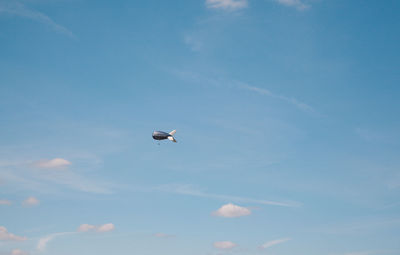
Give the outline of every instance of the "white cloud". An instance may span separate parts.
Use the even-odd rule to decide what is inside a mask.
[[[4,226],[0,226],[0,240],[9,241],[24,241],[28,239],[25,237],[17,236],[8,232],[8,231]]]
[[[115,228],[114,224],[110,223],[106,224],[105,224],[101,226],[100,225],[97,229],[97,232],[106,232],[113,231]]]
[[[51,18],[44,14],[35,10],[32,10],[27,7],[23,4],[19,2],[15,1],[10,1],[6,2],[0,2],[0,14],[5,13],[22,17],[37,21],[47,25],[57,32],[64,34],[73,38],[75,38],[75,35],[69,30],[53,21]]]
[[[39,205],[40,201],[37,198],[33,197],[29,197],[21,203],[25,206],[34,206]]]
[[[93,230],[97,227],[96,226],[88,224],[84,224],[80,225],[77,231],[80,232],[86,232],[92,230]]]
[[[287,242],[288,241],[292,239],[288,238],[283,238],[285,239],[280,239],[269,241],[260,246],[261,249],[265,249],[281,243]]]
[[[106,224],[98,226],[87,224],[83,224],[79,226],[78,231],[79,232],[86,232],[91,231],[102,232],[106,232],[113,231],[115,228],[114,224],[110,223]]]
[[[248,6],[247,0],[206,0],[206,6],[209,8],[218,9],[231,10],[235,10],[244,8]]]
[[[44,251],[46,248],[48,243],[54,239],[56,237],[70,234],[74,234],[77,232],[62,232],[60,233],[54,233],[42,238],[40,238],[37,245],[37,249],[40,251]]]
[[[11,201],[7,200],[0,200],[0,205],[11,205]]]
[[[310,6],[304,3],[303,1],[299,0],[277,0],[277,2],[283,5],[296,8],[299,10],[304,10],[309,8]]]
[[[213,212],[213,215],[222,217],[233,218],[250,215],[251,213],[251,211],[247,208],[238,206],[231,203],[224,205],[220,208],[217,211]]]
[[[219,242],[214,242],[214,244],[213,244],[215,248],[222,249],[231,249],[237,246],[237,244],[230,241],[217,241]]]
[[[14,249],[13,251],[12,249],[11,255],[27,255],[30,253],[21,250],[19,249]]]
[[[42,238],[40,238],[38,243],[37,248],[40,251],[44,251],[46,249],[47,243],[51,241],[55,236],[56,235],[52,235]]]
[[[42,168],[63,168],[68,166],[72,164],[67,160],[60,158],[53,158],[55,159],[47,160],[43,160],[36,162],[35,166]]]

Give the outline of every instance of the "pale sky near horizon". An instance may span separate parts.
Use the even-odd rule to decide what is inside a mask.
[[[346,0],[184,0],[171,1],[0,0],[0,255],[107,255],[111,254],[176,255],[400,255],[400,85],[400,1]],[[178,142],[162,141],[159,146],[150,136],[154,130],[173,131]]]

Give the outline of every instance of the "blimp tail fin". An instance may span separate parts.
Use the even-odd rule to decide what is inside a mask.
[[[168,139],[174,142],[177,142],[173,136],[171,135],[172,136],[168,136]]]
[[[169,133],[172,137],[176,132],[176,130],[174,130]]]

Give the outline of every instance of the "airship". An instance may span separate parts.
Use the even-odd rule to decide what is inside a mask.
[[[167,139],[174,142],[177,142],[174,137],[173,135],[176,133],[176,130],[174,130],[168,133],[163,131],[154,131],[152,135],[153,139],[156,140],[163,140]]]

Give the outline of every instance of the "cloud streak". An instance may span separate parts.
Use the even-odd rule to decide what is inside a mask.
[[[104,232],[108,232],[114,230],[115,228],[114,224],[110,223],[102,225],[98,226],[96,226],[87,224],[83,224],[78,228],[76,232],[64,232],[54,233],[41,238],[39,240],[36,247],[39,252],[42,252],[46,250],[48,244],[52,241],[57,237],[68,235],[72,235],[81,233],[82,232],[94,231],[100,233]]]
[[[309,105],[295,98],[277,94],[272,92],[269,90],[250,85],[239,81],[218,79],[213,78],[205,77],[196,73],[191,72],[179,71],[172,72],[181,79],[186,80],[197,83],[211,85],[217,87],[224,87],[228,89],[234,89],[245,90],[282,101],[292,105],[301,110],[308,113],[318,113],[315,109]]]
[[[46,248],[49,242],[50,242],[55,238],[59,236],[70,235],[70,234],[74,234],[77,232],[61,232],[59,233],[54,233],[47,236],[39,239],[37,246],[37,250],[41,252],[46,250]]]
[[[330,234],[339,235],[351,235],[363,233],[371,233],[379,230],[386,229],[400,228],[400,218],[387,219],[379,218],[376,219],[372,218],[364,218],[366,219],[359,220],[352,222],[348,222],[343,224],[339,223],[336,223],[332,225],[326,225],[322,227],[316,228],[314,231],[318,233]]]
[[[218,249],[222,249],[224,250],[231,249],[237,246],[237,244],[230,241],[217,241],[219,242],[214,242],[213,246]]]
[[[26,237],[18,236],[14,234],[8,232],[7,228],[3,226],[0,226],[0,240],[5,241],[24,241],[28,239]]]
[[[290,7],[293,7],[299,10],[304,10],[310,8],[310,5],[305,4],[303,1],[299,0],[276,0],[279,4]]]
[[[80,225],[77,231],[80,232],[86,232],[93,231],[98,232],[100,233],[113,231],[115,228],[114,224],[110,223],[108,223],[103,225],[97,226],[88,224],[84,224]]]
[[[160,186],[154,189],[154,190],[171,193],[199,197],[208,198],[226,201],[230,201],[242,203],[251,203],[265,205],[269,205],[287,207],[297,207],[301,206],[301,203],[290,201],[292,202],[284,202],[265,200],[249,198],[236,196],[223,195],[219,194],[207,193],[194,188],[190,185],[178,185],[175,184],[171,185],[166,185]]]
[[[3,184],[15,189],[34,190],[38,192],[53,192],[51,188],[59,189],[62,186],[82,192],[98,194],[111,194],[114,185],[106,181],[97,181],[82,175],[75,170],[64,168],[68,165],[66,162],[49,160],[52,162],[46,161],[45,164],[46,171],[37,165],[38,162],[43,162],[43,160],[39,161],[26,161],[22,160],[17,162],[7,162],[3,164],[0,161],[0,179],[5,181]],[[64,169],[61,171],[55,169],[61,168],[60,167]],[[75,166],[75,168],[80,168],[79,166]],[[51,168],[48,167],[50,163]],[[52,186],[48,184],[54,184]]]
[[[310,106],[309,105],[294,98],[276,94],[266,89],[261,88],[241,83],[238,83],[238,88],[242,89],[258,93],[258,94],[263,95],[281,100],[293,105],[299,109],[306,112],[313,113],[316,111]]]
[[[71,165],[71,162],[62,158],[53,158],[55,159],[47,160],[43,160],[39,161],[34,164],[36,167],[43,168],[63,168],[68,166]]]
[[[288,241],[292,239],[288,238],[282,238],[284,239],[280,239],[269,241],[265,243],[260,246],[260,249],[266,249],[273,246],[283,243],[287,242]]]
[[[207,8],[216,9],[231,10],[236,10],[246,8],[248,4],[247,1],[248,0],[206,0],[206,4]]]
[[[159,238],[172,238],[176,236],[174,235],[164,233],[162,233],[158,232],[160,233],[156,233],[152,236]]]
[[[72,38],[77,38],[74,34],[64,26],[60,25],[54,21],[46,15],[38,11],[30,9],[23,4],[19,2],[15,1],[2,1],[0,4],[0,13],[6,13],[17,16],[30,19],[44,24],[50,27],[55,31],[62,34],[66,35]]]

